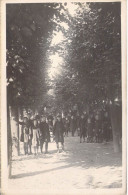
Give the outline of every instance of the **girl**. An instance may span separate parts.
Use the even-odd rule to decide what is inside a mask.
[[[57,148],[57,153],[61,152],[60,151],[59,146],[59,141],[61,143],[62,151],[64,151],[64,133],[65,131],[63,123],[60,115],[58,115],[57,118],[57,120],[54,126],[54,132],[53,133],[55,137],[55,140]]]
[[[32,127],[33,131],[33,138],[32,143],[34,150],[34,152],[35,156],[38,152],[39,142],[39,127],[37,119],[34,119],[33,124],[33,129]]]

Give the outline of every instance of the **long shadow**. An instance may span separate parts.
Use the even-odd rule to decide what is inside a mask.
[[[59,170],[61,169],[65,169],[70,167],[77,166],[78,168],[78,166],[85,169],[86,166],[86,169],[90,168],[91,166],[94,167],[93,164],[90,164],[90,166],[88,166],[81,162],[76,162],[78,163],[75,162],[73,163],[72,163],[62,166],[56,167],[58,168],[54,168],[47,170],[40,171],[25,173],[23,173],[15,175],[12,176],[11,179],[20,179],[21,178],[33,176],[46,173]],[[99,168],[102,166],[98,166],[95,168]],[[119,166],[116,164],[112,165],[115,166]],[[60,162],[64,162],[66,161],[62,161]]]
[[[43,174],[44,173],[58,170],[66,168],[72,167],[72,165],[64,165],[66,166],[62,166],[55,168],[47,170],[33,172],[27,173],[23,173],[15,175],[12,175],[11,179],[18,179],[26,177],[34,176],[39,174]]]
[[[66,151],[68,152],[59,156],[63,158],[58,161],[52,163],[64,163],[67,165],[59,166],[59,167],[46,170],[39,171],[26,173],[16,174],[18,175],[14,175],[10,178],[15,179],[19,179],[21,178],[33,176],[46,173],[49,172],[55,171],[72,167],[81,167],[81,169],[85,169],[84,170],[92,167],[98,169],[102,167],[109,166],[111,170],[115,167],[121,166],[122,163],[121,154],[115,154],[112,150],[110,146],[106,146],[98,144],[93,145],[89,144],[89,145],[83,145],[83,149],[79,148],[79,143],[77,147],[76,145],[76,149],[70,148]],[[54,151],[51,151],[48,156],[44,157],[45,156],[39,156],[38,159],[43,158],[52,158],[54,155]],[[26,158],[23,160],[31,160]],[[83,151],[85,151],[85,155],[83,155],[84,154]],[[64,160],[63,157],[66,157]],[[86,146],[87,146],[89,147],[87,148]],[[81,151],[82,152],[82,156],[81,153]]]

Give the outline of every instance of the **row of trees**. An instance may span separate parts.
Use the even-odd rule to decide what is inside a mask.
[[[50,105],[61,109],[76,103],[84,105],[90,105],[96,103],[101,105],[103,101],[111,102],[110,109],[114,143],[114,150],[119,152],[119,133],[121,126],[121,41],[121,4],[117,2],[115,3],[53,3],[31,4],[8,4],[6,8],[7,14],[7,91],[8,113],[8,118],[14,116],[13,120],[18,117],[18,109],[22,110],[23,107],[30,108],[35,108],[38,106],[42,106],[42,107]],[[51,78],[48,73],[52,63],[49,56],[58,56],[62,59],[60,62],[55,61],[59,65],[55,68],[60,68],[60,72],[55,74]],[[57,42],[53,43],[53,39],[60,31],[63,36],[63,39]],[[115,102],[115,99],[118,99],[118,106]],[[53,93],[49,93],[50,89]],[[73,13],[71,10],[72,6]]]
[[[79,103],[85,105],[94,105],[95,101],[100,107],[104,102],[108,102],[111,117],[111,121],[113,132],[114,150],[119,152],[120,148],[119,142],[120,138],[119,133],[122,129],[121,125],[122,123],[121,85],[121,12],[121,8],[120,3],[75,3],[76,8],[74,18],[67,11],[67,9],[64,9],[65,22],[70,28],[62,31],[65,37],[64,41],[50,48],[52,52],[58,52],[60,56],[64,57],[64,64],[62,64],[63,70],[63,74],[59,75],[59,78],[55,77],[52,81],[52,86],[55,86],[56,98],[58,99],[57,103],[60,102],[60,105],[64,107],[64,103],[68,106],[72,104]],[[59,19],[57,18],[56,23]],[[64,8],[67,6],[65,4]]]

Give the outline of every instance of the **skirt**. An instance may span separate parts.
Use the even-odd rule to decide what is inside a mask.
[[[33,129],[33,134],[32,145],[34,146],[38,146],[39,144],[39,129]]]
[[[24,143],[28,143],[29,137],[29,135],[25,133],[24,134]]]

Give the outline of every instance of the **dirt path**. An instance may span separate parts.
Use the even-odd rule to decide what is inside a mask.
[[[49,154],[40,154],[36,157],[32,156],[21,156],[13,160],[13,175],[11,180],[9,180],[9,188],[18,189],[63,189],[67,188],[68,189],[85,189],[108,188],[120,188],[122,181],[122,175],[121,154],[114,154],[112,147],[112,143],[107,144],[87,143],[79,143],[79,137],[65,137],[65,153],[56,154],[56,148],[55,143],[49,143]]]

